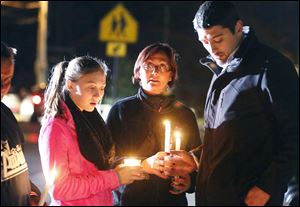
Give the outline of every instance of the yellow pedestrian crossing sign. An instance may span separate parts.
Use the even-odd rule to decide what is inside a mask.
[[[111,10],[105,17],[101,19],[99,26],[99,40],[102,41],[111,41],[120,42],[133,43],[137,41],[138,29],[138,24],[136,20],[135,19],[125,7],[120,3]]]

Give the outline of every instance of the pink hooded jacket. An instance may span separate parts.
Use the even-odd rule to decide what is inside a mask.
[[[98,170],[95,165],[84,158],[80,152],[78,144],[74,121],[72,117],[71,113],[65,103],[62,102],[61,105],[64,113],[64,117],[60,117],[50,118],[43,121],[39,137],[39,149],[43,171],[45,178],[49,178],[50,170],[55,169],[57,173],[54,183],[48,192],[51,196],[51,205],[69,205],[76,206],[113,205],[112,190],[120,186],[120,185],[117,173],[113,170]]]

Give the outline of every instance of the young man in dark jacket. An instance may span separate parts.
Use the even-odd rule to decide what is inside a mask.
[[[196,187],[196,205],[282,205],[283,196],[287,189],[288,182],[298,169],[299,133],[299,80],[295,68],[291,61],[275,50],[259,42],[251,28],[243,25],[232,3],[226,2],[205,2],[200,7],[195,16],[193,22],[200,41],[210,55],[199,61],[214,73],[207,96],[204,115],[205,123],[205,131],[202,154],[198,171],[198,177]]]
[[[30,182],[29,177],[28,166],[24,156],[23,147],[24,138],[21,130],[12,112],[5,104],[1,102],[1,206],[21,206],[36,205],[38,201],[40,192],[35,185]],[[1,101],[5,94],[7,94],[9,90],[14,71],[14,49],[7,46],[1,41]]]

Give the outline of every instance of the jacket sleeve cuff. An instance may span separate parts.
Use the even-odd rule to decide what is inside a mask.
[[[273,173],[270,172],[272,172],[272,168],[270,166],[262,175],[256,184],[256,186],[260,188],[262,190],[270,195],[272,195],[272,193],[276,187],[274,185],[274,181],[276,180]]]
[[[191,182],[190,188],[185,192],[189,193],[194,193],[195,192],[196,180],[197,176],[197,172],[193,171],[195,172],[193,172],[190,174]]]
[[[119,174],[114,170],[112,170],[114,169],[110,170],[111,174],[111,183],[112,181],[111,185],[111,189],[113,189],[113,190],[117,188],[121,185]]]
[[[200,163],[199,165],[199,161],[198,158],[193,152],[194,151],[189,151],[189,154],[192,156],[194,161],[196,165],[197,166],[196,171],[198,171]]]

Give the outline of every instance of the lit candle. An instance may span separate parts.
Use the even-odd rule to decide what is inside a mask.
[[[171,134],[171,125],[170,121],[166,120],[164,121],[165,127],[165,147],[164,151],[166,152],[170,152],[170,148]]]
[[[141,160],[133,158],[128,158],[124,159],[124,166],[141,166]]]
[[[175,134],[175,150],[178,151],[180,150],[181,142],[181,136],[180,132],[176,131]]]
[[[181,142],[181,133],[178,131],[176,131],[175,134],[175,150],[178,151],[180,150]],[[174,188],[173,191],[177,192],[181,192],[180,191]],[[181,177],[177,176],[173,176],[176,178],[174,179],[178,179]]]
[[[50,173],[49,177],[46,182],[45,188],[43,194],[41,196],[40,200],[38,204],[38,206],[43,206],[46,200],[48,193],[48,192],[50,188],[53,184],[56,176],[56,171],[54,168]]]

